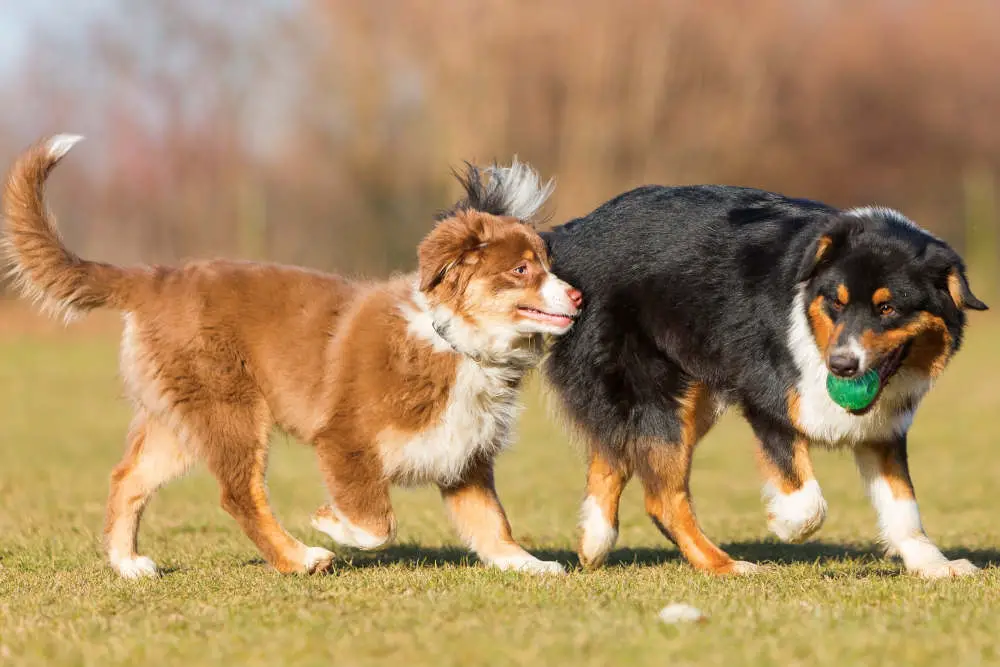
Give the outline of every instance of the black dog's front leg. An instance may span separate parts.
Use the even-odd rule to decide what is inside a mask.
[[[894,441],[886,443],[866,443],[855,448],[855,458],[869,497],[877,512],[881,538],[889,554],[900,556],[908,572],[929,578],[938,578],[971,575],[979,569],[967,560],[948,560],[926,534],[923,528],[908,467],[906,438],[904,434]]]
[[[801,542],[819,530],[825,520],[827,507],[819,485],[815,478],[809,452],[809,442],[788,425],[779,423],[751,409],[744,410],[757,438],[758,461],[765,480],[763,494],[766,499],[768,529],[784,542]]]

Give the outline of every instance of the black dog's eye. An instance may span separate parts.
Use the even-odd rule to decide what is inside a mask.
[[[893,315],[896,312],[894,307],[890,304],[884,303],[878,306],[878,310],[881,316],[886,317]]]
[[[845,304],[838,299],[835,298],[831,300],[831,305],[834,311],[839,312],[843,310]]]

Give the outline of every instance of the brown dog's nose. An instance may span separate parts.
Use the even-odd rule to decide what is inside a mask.
[[[583,298],[582,293],[577,289],[572,287],[567,290],[567,294],[572,303],[576,308],[580,308],[582,306]]]

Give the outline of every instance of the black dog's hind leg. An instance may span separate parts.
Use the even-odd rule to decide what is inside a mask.
[[[680,399],[674,414],[680,427],[676,439],[645,438],[634,443],[635,470],[644,485],[646,510],[657,527],[677,545],[686,560],[697,569],[717,574],[746,574],[758,571],[759,566],[747,562],[735,561],[705,536],[698,524],[691,502],[689,483],[693,452],[697,443],[713,424],[716,416],[716,405],[714,399],[700,383],[694,383]]]
[[[620,497],[631,475],[631,465],[626,456],[616,456],[598,446],[592,446],[588,470],[586,496],[581,509],[580,527],[581,531],[578,553],[581,563],[588,568],[599,567],[604,561],[616,542],[618,534],[618,514]]]

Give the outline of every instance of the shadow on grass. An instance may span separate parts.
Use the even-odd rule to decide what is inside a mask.
[[[721,546],[734,558],[759,563],[770,563],[779,565],[802,564],[834,564],[846,560],[868,561],[874,564],[882,562],[881,549],[876,544],[842,544],[817,541],[800,544],[786,544],[770,540],[727,543]],[[342,550],[337,553],[346,567],[363,568],[383,567],[393,565],[416,568],[455,565],[468,566],[477,563],[477,558],[459,547],[424,547],[414,544],[398,544],[377,552]],[[684,562],[677,549],[669,548],[645,548],[616,549],[608,557],[606,565],[624,567],[656,567],[664,564]],[[1000,549],[987,549],[952,548],[944,550],[949,559],[968,559],[980,567],[1000,565]],[[558,561],[572,570],[580,566],[575,552],[565,549],[528,548],[531,553],[542,560]]]
[[[864,560],[874,562],[881,560],[881,550],[875,545],[840,544],[823,542],[810,542],[799,544],[786,544],[769,540],[734,542],[720,545],[722,549],[735,559],[757,563],[769,563],[778,565],[828,563],[832,564],[846,560]],[[635,549],[617,549],[610,554],[607,560],[607,565],[622,566],[652,567],[668,563],[683,562],[683,558],[676,549],[664,548],[639,548]]]
[[[883,550],[878,544],[847,544],[818,541],[812,541],[800,544],[788,544],[768,540],[731,543],[722,547],[735,558],[755,562],[769,562],[782,565],[789,564],[835,563],[846,559],[872,561],[879,561],[883,559]],[[980,567],[1000,564],[1000,550],[994,548],[976,549],[957,547],[943,550],[949,559],[968,559]]]

